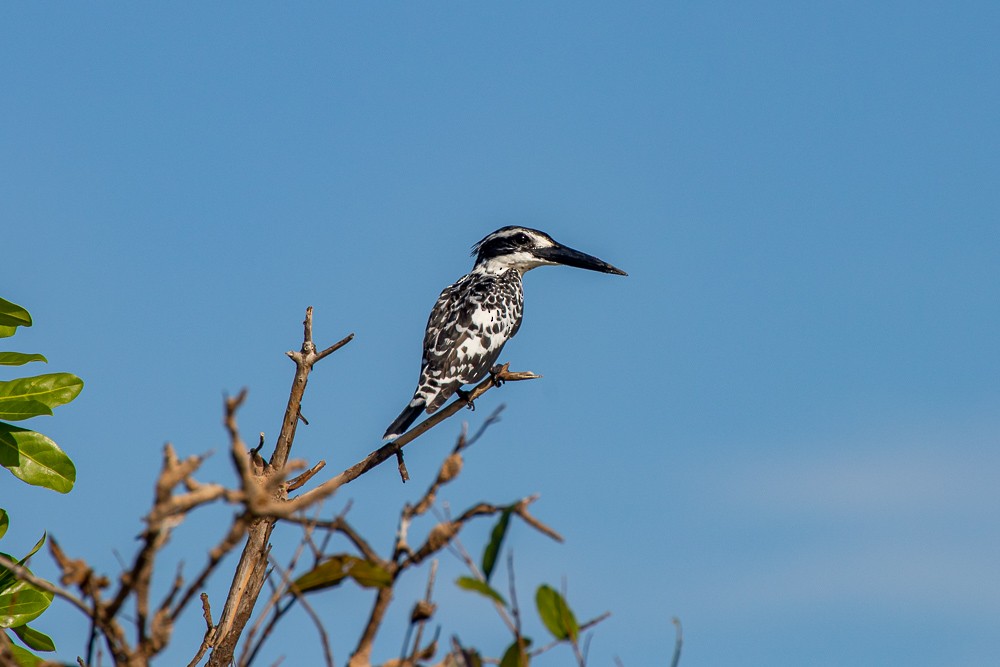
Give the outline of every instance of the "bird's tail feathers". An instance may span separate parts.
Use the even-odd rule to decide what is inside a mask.
[[[394,439],[405,433],[425,408],[425,404],[423,398],[414,398],[403,410],[387,429],[383,436],[383,440],[389,440]]]

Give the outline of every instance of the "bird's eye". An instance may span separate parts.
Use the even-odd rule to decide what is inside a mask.
[[[523,233],[517,233],[514,237],[515,242],[519,244],[526,244],[529,242],[529,238],[526,234],[522,232]]]

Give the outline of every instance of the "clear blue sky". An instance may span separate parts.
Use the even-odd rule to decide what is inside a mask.
[[[47,527],[68,551],[116,574],[116,552],[130,559],[164,441],[186,454],[225,449],[220,413],[222,392],[251,391],[240,421],[246,433],[276,434],[293,369],[283,352],[299,345],[304,306],[316,307],[316,337],[327,344],[353,330],[358,338],[313,375],[295,455],[340,470],[368,452],[414,390],[423,325],[439,290],[469,269],[468,246],[499,225],[523,223],[623,268],[628,278],[546,267],[527,275],[525,324],[503,358],[545,379],[492,392],[468,418],[473,428],[501,401],[505,416],[469,454],[466,473],[443,495],[455,512],[480,499],[507,501],[541,491],[535,513],[568,537],[558,546],[518,524],[510,537],[523,601],[538,583],[567,581],[570,601],[583,618],[612,610],[591,644],[591,664],[666,665],[675,614],[687,629],[683,665],[1000,665],[1000,507],[1000,218],[1000,7],[990,2],[693,3],[507,2],[501,3],[183,4],[9,4],[0,9],[0,218],[3,230],[2,295],[30,309],[37,326],[11,340],[13,349],[47,354],[52,370],[74,371],[88,383],[80,399],[35,426],[61,443],[79,465],[78,487],[66,498],[0,479],[1,502],[14,516],[4,551],[22,551]],[[354,501],[350,516],[381,550],[390,546],[399,504],[420,494],[460,428],[456,420],[416,444],[406,457],[414,483],[402,487],[393,468],[376,471],[332,499],[329,514]],[[499,654],[505,636],[489,605],[451,585],[460,565],[446,555],[437,593],[444,630]],[[181,553],[192,570],[231,510],[217,507],[175,535],[164,576]],[[333,628],[339,663],[356,637],[358,593],[347,588],[314,601]],[[423,572],[405,582],[375,655],[381,661],[397,655],[408,608],[423,586]],[[86,625],[58,604],[42,621],[68,662],[82,652]],[[266,657],[307,665],[318,658],[312,627],[299,617]],[[193,655],[203,626],[195,609],[163,664],[183,664]],[[226,457],[216,456],[201,479],[232,481]],[[464,542],[478,554],[489,527],[483,523]],[[229,575],[219,573],[209,592],[220,601]],[[569,664],[565,653],[538,664]]]

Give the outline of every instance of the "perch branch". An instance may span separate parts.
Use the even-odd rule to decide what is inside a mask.
[[[384,445],[372,452],[361,461],[309,491],[285,503],[272,503],[268,506],[260,508],[260,513],[281,518],[286,518],[303,509],[332,495],[337,489],[361,476],[395,455],[398,451],[421,435],[467,406],[468,402],[476,400],[500,382],[529,380],[542,377],[531,372],[508,372],[509,364],[504,364],[498,373],[485,379],[470,391],[467,399],[457,399],[426,420],[395,440]]]

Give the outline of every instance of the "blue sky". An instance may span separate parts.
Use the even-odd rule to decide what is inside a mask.
[[[683,665],[984,665],[1000,661],[1000,537],[997,532],[1000,408],[1000,223],[1000,11],[994,3],[506,3],[235,4],[6,6],[0,12],[2,115],[0,130],[0,215],[4,229],[3,296],[30,309],[37,325],[11,341],[11,349],[47,354],[51,370],[74,371],[88,383],[78,401],[33,426],[54,437],[78,463],[78,486],[67,498],[0,481],[13,522],[4,550],[25,550],[45,527],[72,553],[114,575],[119,554],[130,559],[164,441],[189,454],[224,448],[220,397],[246,386],[251,394],[240,420],[246,433],[276,434],[293,369],[282,352],[298,346],[304,307],[316,307],[316,337],[329,344],[352,330],[358,338],[315,371],[295,454],[338,471],[365,455],[414,390],[423,324],[439,290],[468,271],[470,244],[505,223],[530,225],[630,272],[627,278],[545,267],[526,276],[526,322],[503,358],[545,379],[492,392],[467,419],[474,428],[501,401],[505,416],[468,455],[466,471],[444,496],[456,512],[479,499],[507,501],[540,491],[534,511],[568,538],[558,546],[518,525],[510,537],[523,601],[538,583],[567,581],[570,602],[584,618],[612,610],[591,643],[591,664],[666,664],[676,615],[687,631]],[[414,483],[401,486],[392,468],[376,471],[330,501],[329,514],[353,500],[350,518],[384,551],[391,544],[398,506],[421,492],[460,429],[456,420],[415,444],[406,458]],[[438,588],[443,629],[499,654],[504,630],[485,603],[449,583],[462,569],[446,556]],[[353,646],[363,594],[346,588],[315,602],[333,628],[339,663]],[[164,556],[194,566],[230,511],[220,506],[189,522]],[[396,655],[410,604],[424,587],[422,572],[404,583],[375,654],[380,661]],[[318,657],[310,624],[297,618],[266,657],[308,665]],[[43,620],[67,661],[82,652],[85,624],[58,605]],[[187,663],[202,635],[196,610],[161,664]],[[232,480],[225,456],[207,463],[202,479]],[[482,524],[464,542],[477,554],[490,528]],[[220,572],[208,592],[220,602],[229,580]],[[538,664],[568,664],[569,654],[551,654]]]

